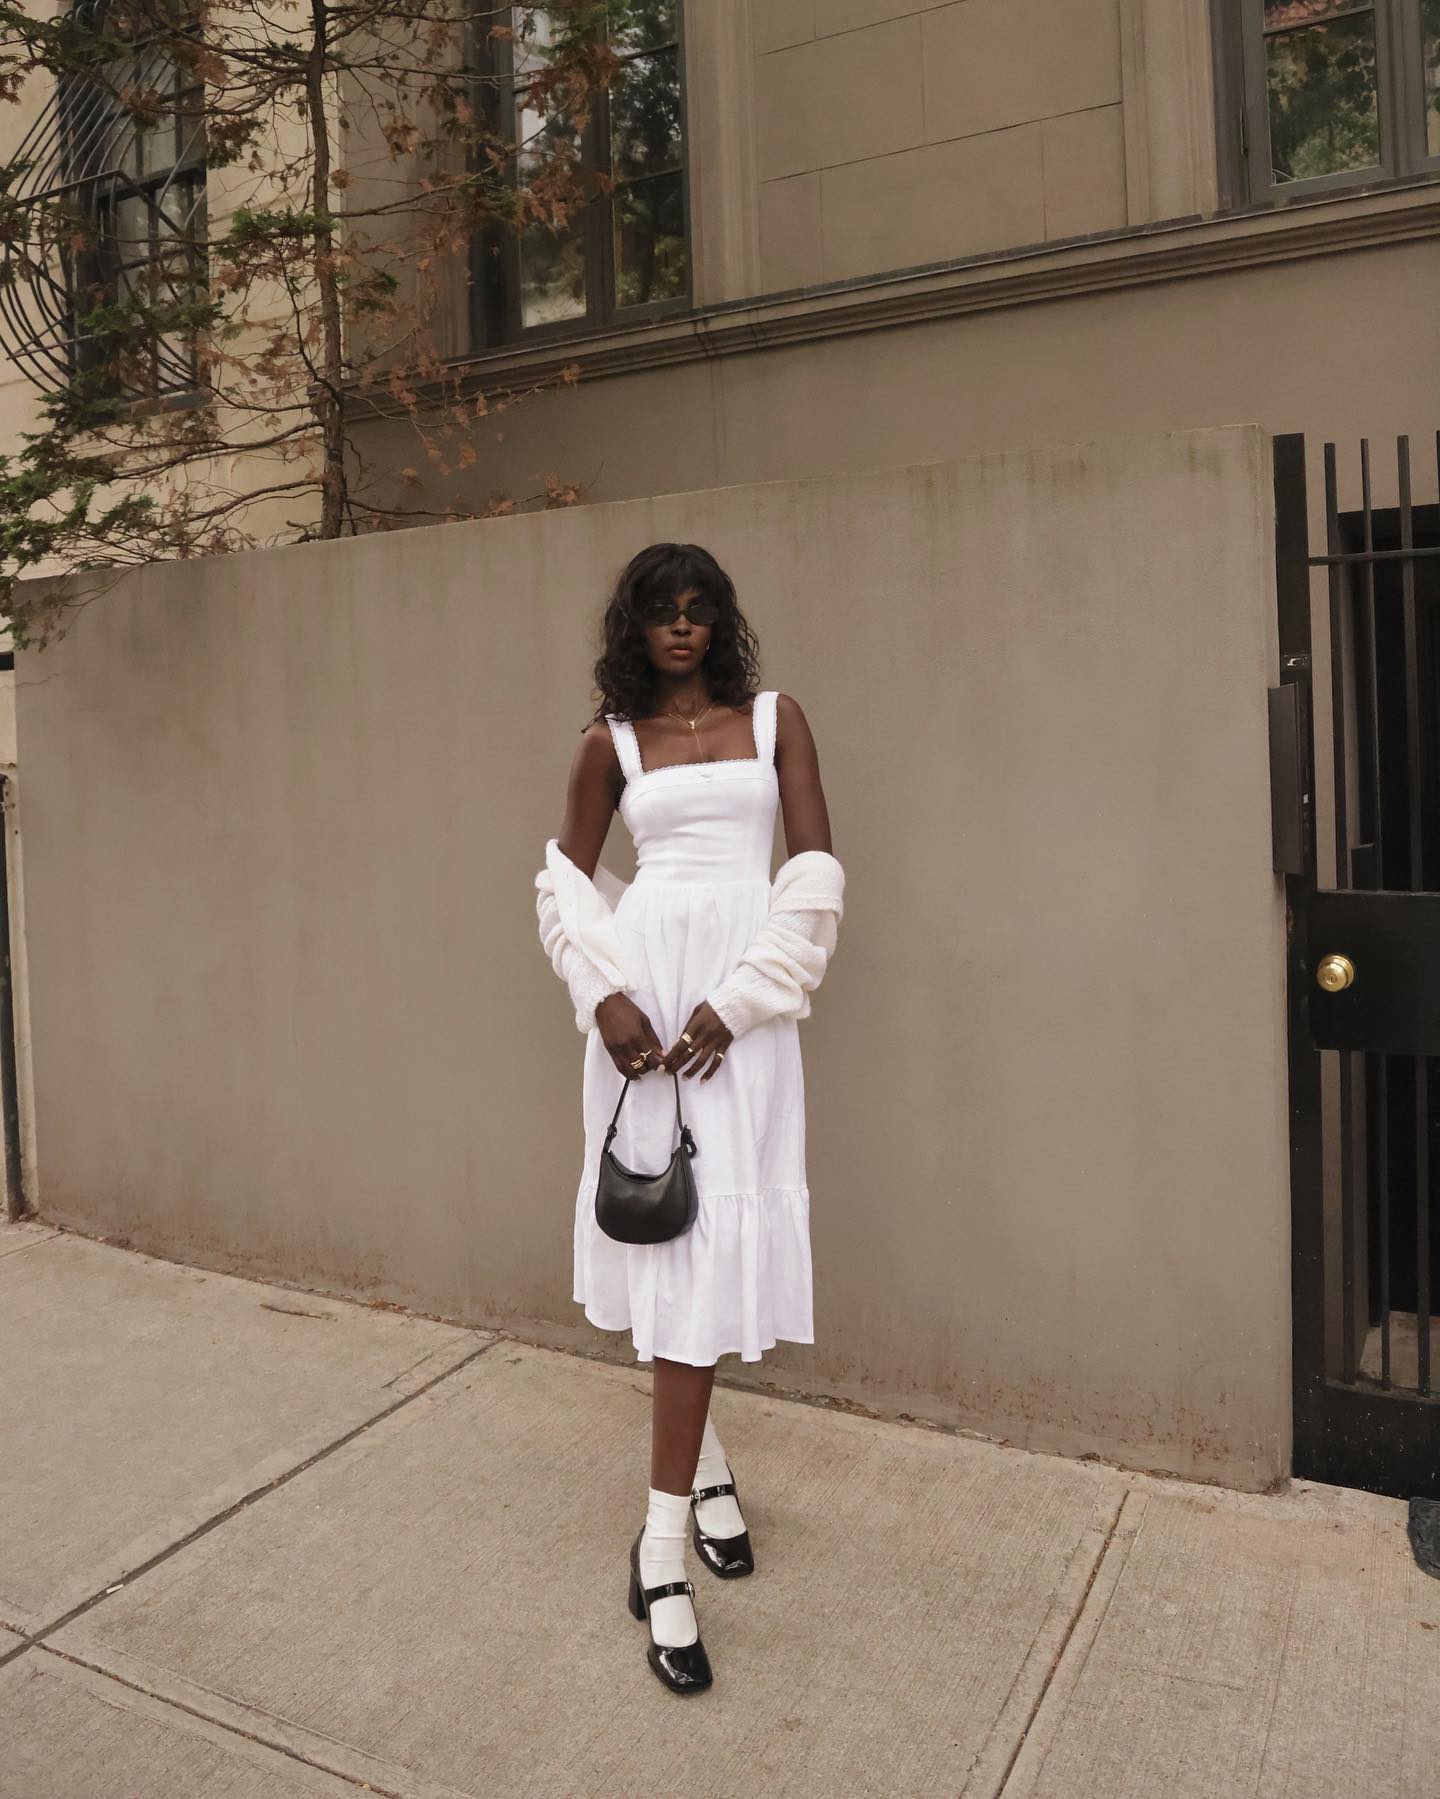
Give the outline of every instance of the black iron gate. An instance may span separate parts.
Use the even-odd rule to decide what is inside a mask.
[[[1440,1110],[1440,505],[1416,503],[1409,440],[1398,439],[1394,464],[1374,467],[1367,443],[1343,466],[1332,444],[1324,447],[1324,550],[1310,545],[1305,439],[1290,435],[1274,440],[1281,685],[1270,693],[1275,867],[1286,875],[1292,1171],[1295,1473],[1386,1493],[1440,1497],[1440,1367],[1432,1301],[1440,1283],[1440,1229],[1435,1228]],[[1312,647],[1312,571],[1325,570],[1329,614],[1318,657]],[[1317,814],[1317,743],[1331,774],[1325,815]],[[1321,883],[1319,865],[1333,822],[1333,878]],[[1434,470],[1425,471],[1427,492],[1440,471],[1440,437]]]

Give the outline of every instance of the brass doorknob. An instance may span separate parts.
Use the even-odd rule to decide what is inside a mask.
[[[1321,959],[1317,969],[1317,983],[1327,992],[1338,993],[1352,985],[1355,979],[1356,971],[1350,959],[1342,954],[1330,954]]]

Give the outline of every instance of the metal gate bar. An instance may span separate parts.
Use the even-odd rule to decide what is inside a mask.
[[[1304,439],[1294,435],[1274,440],[1281,686],[1272,697],[1272,739],[1286,765],[1275,772],[1276,868],[1285,874],[1289,932],[1291,1133],[1296,1471],[1388,1492],[1440,1494],[1440,1422],[1432,1371],[1432,1063],[1440,1058],[1435,999],[1440,947],[1440,591],[1431,577],[1422,594],[1418,576],[1440,557],[1440,508],[1428,541],[1419,542],[1409,439],[1396,440],[1394,504],[1377,517],[1370,443],[1359,444],[1359,512],[1342,510],[1336,448],[1324,445],[1325,550],[1310,552]],[[1310,576],[1319,567],[1327,571],[1331,685],[1327,715],[1333,757],[1334,889],[1318,884]],[[1328,1244],[1324,1209],[1321,1057],[1324,1046],[1339,1051],[1339,1239]],[[1341,937],[1363,947],[1360,1001],[1316,979]],[[1388,1018],[1368,1042],[1364,1021],[1376,1019],[1377,982],[1388,977],[1403,1009],[1411,946],[1416,1002],[1398,1027]],[[1412,1157],[1395,1155],[1407,1129],[1413,1130],[1414,1230],[1395,1231]],[[1338,1277],[1338,1345],[1327,1355],[1327,1253]],[[1396,1320],[1407,1312],[1413,1303],[1414,1355],[1401,1353]],[[1409,1059],[1410,1077],[1390,1063]]]

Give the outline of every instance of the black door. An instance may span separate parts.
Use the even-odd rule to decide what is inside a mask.
[[[1409,443],[1402,438],[1382,470],[1372,466],[1368,443],[1343,467],[1332,444],[1324,450],[1324,549],[1310,542],[1305,442],[1293,435],[1274,441],[1281,684],[1271,695],[1275,865],[1287,878],[1293,1249],[1295,1473],[1390,1494],[1440,1496],[1440,1339],[1431,1315],[1440,1277],[1440,1230],[1435,1227],[1440,1122],[1440,505],[1416,504]],[[1311,659],[1313,582],[1328,605],[1328,657]],[[1316,814],[1316,753],[1333,772],[1326,832]],[[1334,848],[1322,878],[1317,851],[1321,840]]]

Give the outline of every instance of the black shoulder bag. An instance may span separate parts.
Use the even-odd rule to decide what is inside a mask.
[[[694,1224],[698,1210],[698,1197],[690,1161],[697,1153],[697,1145],[680,1112],[679,1072],[671,1071],[676,1090],[676,1119],[680,1139],[664,1172],[654,1175],[641,1174],[624,1166],[611,1151],[621,1104],[633,1081],[626,1077],[602,1147],[595,1203],[595,1217],[600,1230],[617,1241],[634,1244],[658,1243],[680,1236]]]

